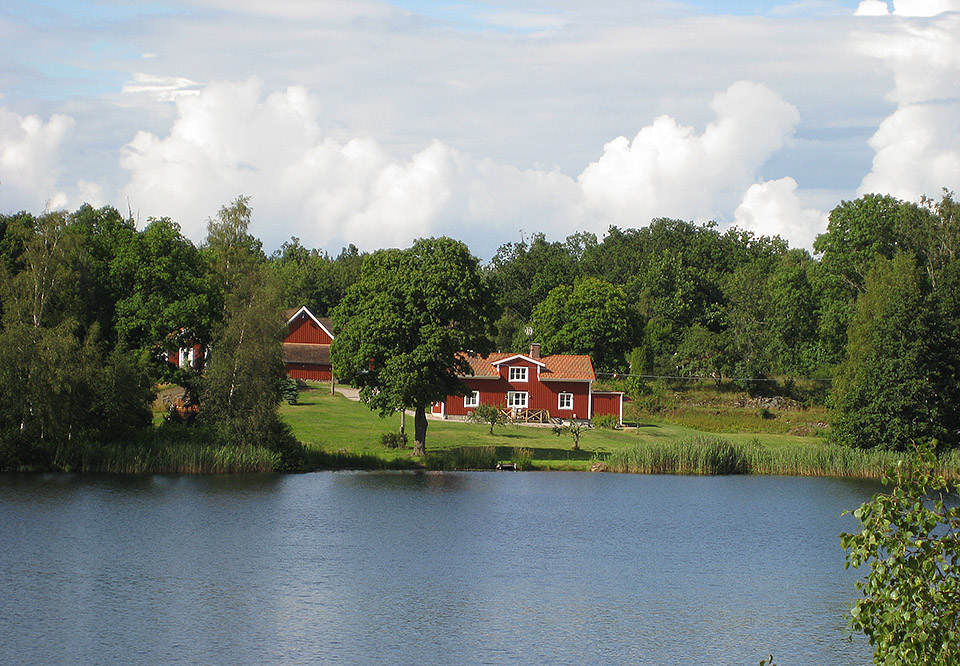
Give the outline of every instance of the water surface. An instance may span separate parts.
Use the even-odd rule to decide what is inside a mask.
[[[857,525],[843,510],[855,508],[880,487],[868,481],[790,477],[699,477],[507,472],[501,473],[321,473],[285,476],[134,477],[0,476],[0,640],[5,662],[16,664],[407,664],[421,666],[459,664],[756,664],[772,651],[779,665],[869,665],[871,651],[862,637],[846,640],[844,612],[856,593],[836,535]]]

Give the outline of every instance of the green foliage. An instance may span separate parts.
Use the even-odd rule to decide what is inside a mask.
[[[501,308],[511,310],[523,318],[530,317],[535,307],[546,299],[550,291],[561,285],[571,285],[579,275],[578,258],[596,244],[596,238],[589,234],[577,234],[568,238],[566,244],[548,242],[542,232],[533,235],[529,243],[522,239],[519,243],[502,244],[487,269],[487,274]]]
[[[584,421],[573,418],[564,425],[552,427],[552,431],[556,436],[560,437],[564,435],[569,435],[573,441],[572,450],[580,450],[580,439],[584,431],[589,430],[592,426],[588,421]]]
[[[381,444],[388,448],[406,448],[408,440],[405,433],[392,432],[382,433],[381,440]]]
[[[471,422],[481,423],[489,425],[489,434],[494,435],[494,426],[506,424],[506,417],[500,407],[490,404],[480,404],[469,413],[468,418]]]
[[[533,468],[534,452],[532,449],[525,447],[514,447],[511,456],[511,462],[517,471],[526,471]]]
[[[468,350],[483,354],[492,350],[491,333],[496,310],[492,292],[479,270],[478,263],[463,243],[449,238],[420,239],[409,250],[381,250],[364,258],[361,277],[334,310],[333,318],[338,334],[330,349],[335,374],[359,388],[361,400],[384,415],[409,407],[415,410],[415,453],[421,456],[425,452],[426,410],[432,403],[465,390],[457,375],[470,374],[470,365],[461,353]]]
[[[870,567],[866,577],[856,585],[863,595],[850,609],[850,629],[864,633],[874,647],[874,664],[888,666],[951,666],[960,662],[960,513],[955,497],[948,499],[952,489],[943,475],[936,472],[936,458],[931,447],[918,447],[920,462],[914,469],[899,462],[885,477],[884,484],[894,484],[891,493],[879,494],[853,512],[861,525],[859,533],[841,535],[841,545],[848,551],[846,566]]]
[[[641,327],[639,313],[628,304],[626,295],[622,289],[596,278],[587,277],[576,281],[573,287],[562,285],[553,289],[544,301],[535,307],[532,320],[536,335],[541,341],[546,354],[589,354],[597,369],[606,371],[623,370],[626,353],[631,349]]]
[[[491,470],[496,468],[498,461],[495,446],[484,446],[482,447],[462,447],[440,451],[432,451],[425,456],[425,464],[428,469],[449,471],[456,470]]]
[[[151,219],[135,241],[117,249],[117,254],[110,260],[109,279],[118,283],[114,319],[115,332],[131,348],[137,350],[156,350],[159,355],[180,341],[173,338],[181,331],[188,332],[194,342],[203,344],[209,342],[214,313],[202,258],[196,247],[181,234],[179,225],[168,218]],[[168,370],[164,361],[154,369],[159,372]]]
[[[292,405],[297,404],[299,397],[299,388],[297,383],[294,379],[286,378],[280,382],[280,390],[283,400]]]
[[[901,201],[889,195],[868,194],[854,201],[843,201],[831,211],[827,231],[816,239],[814,247],[821,258],[814,275],[814,284],[821,302],[821,320],[819,328],[825,351],[831,361],[836,362],[842,359],[847,327],[853,316],[857,300],[865,289],[867,276],[878,257],[890,259],[901,249],[909,249],[905,236],[906,230],[921,224],[926,214],[918,205]]]
[[[603,429],[618,429],[620,426],[618,418],[616,416],[609,414],[597,414],[592,419],[592,423],[593,427]]]
[[[309,250],[301,245],[298,238],[294,237],[271,255],[270,265],[282,285],[282,301],[286,307],[299,307],[305,305],[315,314],[326,315],[339,303],[349,287],[359,279],[362,256],[354,245],[348,245],[335,259],[315,249]]]
[[[212,357],[204,372],[200,414],[203,421],[214,426],[224,442],[239,446],[271,446],[277,419],[277,408],[281,400],[281,384],[285,371],[281,358],[281,343],[284,330],[278,296],[275,287],[268,283],[266,272],[255,269],[237,285],[237,292],[229,295],[225,322],[214,336]]]
[[[730,357],[729,339],[726,333],[720,333],[712,331],[700,324],[695,324],[685,331],[681,342],[677,349],[676,360],[681,376],[711,377],[719,387],[724,373],[730,373],[733,369]]]
[[[846,358],[835,381],[832,397],[835,412],[833,438],[837,443],[860,448],[876,447],[893,450],[904,450],[911,441],[947,435],[941,417],[941,400],[935,380],[937,359],[930,344],[936,339],[930,310],[924,297],[920,274],[912,255],[899,254],[890,260],[880,258],[866,279],[864,292],[858,301],[856,314],[850,325]]]
[[[254,270],[265,262],[261,242],[248,232],[252,217],[252,209],[249,204],[250,199],[246,196],[238,196],[230,205],[222,206],[216,217],[208,220],[206,241],[202,252],[208,264],[208,279],[213,297],[227,307],[225,299],[239,288],[243,280]]]

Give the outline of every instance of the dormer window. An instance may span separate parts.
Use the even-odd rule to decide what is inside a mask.
[[[528,382],[528,368],[524,366],[509,366],[509,381],[514,382]]]

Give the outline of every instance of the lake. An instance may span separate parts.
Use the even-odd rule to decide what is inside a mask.
[[[565,473],[326,473],[295,475],[105,477],[62,475],[0,475],[0,661],[12,664],[407,664],[419,666],[465,664],[628,664],[755,665],[771,651],[778,665],[868,665],[872,652],[862,636],[846,639],[844,611],[855,597],[856,572],[844,570],[838,533],[856,529],[856,520],[840,513],[856,507],[882,486],[869,481],[794,477],[698,477]]]

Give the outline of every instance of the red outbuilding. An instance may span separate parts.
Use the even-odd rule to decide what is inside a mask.
[[[288,332],[283,343],[282,357],[289,377],[296,379],[329,381],[332,377],[332,368],[330,358],[330,346],[333,340],[332,323],[329,318],[317,318],[306,306],[284,312],[287,319]]]
[[[521,420],[543,422],[552,419],[590,419],[597,414],[610,414],[622,423],[623,392],[593,392],[596,377],[590,356],[560,354],[540,357],[540,345],[532,344],[529,354],[515,354],[495,353],[484,358],[473,355],[466,356],[474,374],[460,377],[467,390],[466,396],[448,396],[446,400],[433,406],[433,414],[443,416],[468,416],[479,404],[489,404],[509,410]]]

